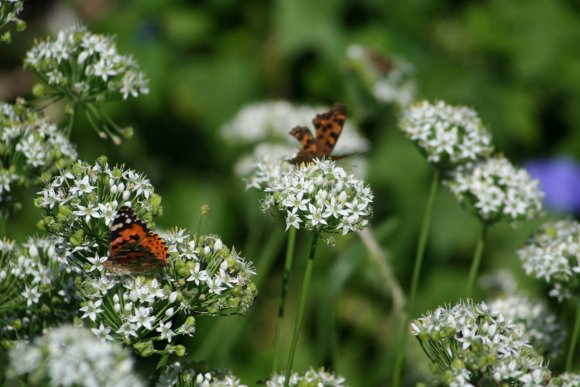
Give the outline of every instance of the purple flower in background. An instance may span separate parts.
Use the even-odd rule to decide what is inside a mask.
[[[532,177],[539,180],[545,193],[544,201],[546,206],[558,212],[580,213],[580,164],[574,159],[567,157],[561,157],[552,159],[536,160],[531,161],[526,164],[526,168]]]

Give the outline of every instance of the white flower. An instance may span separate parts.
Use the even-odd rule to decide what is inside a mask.
[[[542,213],[542,203],[543,193],[539,188],[539,182],[531,178],[526,170],[514,167],[508,160],[501,156],[497,156],[480,162],[461,165],[450,172],[443,183],[460,203],[474,210],[483,221],[490,223],[506,220],[511,222],[534,219]]]
[[[296,387],[345,387],[347,386],[345,378],[341,376],[325,370],[324,368],[317,369],[311,368],[303,374],[299,374],[295,372],[290,375],[289,386]],[[285,375],[277,374],[272,376],[264,383],[268,387],[284,387]]]
[[[228,371],[201,371],[197,369],[203,368],[196,363],[188,362],[176,362],[165,367],[162,371],[155,385],[157,387],[161,387],[182,385],[186,385],[194,387],[248,387],[242,384],[238,378],[233,375]]]
[[[36,338],[33,343],[19,345],[9,353],[9,363],[7,373],[8,380],[17,385],[35,385],[40,380],[46,380],[48,385],[56,385],[69,387],[82,385],[87,386],[98,386],[113,385],[123,387],[140,386],[144,385],[133,372],[133,361],[128,352],[118,344],[104,341],[95,337],[90,331],[80,327],[65,326],[46,332],[44,336]]]
[[[557,298],[560,302],[580,292],[580,223],[574,220],[562,220],[544,224],[530,239],[526,245],[518,251],[519,258],[527,275],[542,280],[551,286],[550,296]]]
[[[308,230],[316,230],[320,232],[339,233],[346,233],[363,229],[367,224],[372,212],[371,204],[373,199],[370,189],[359,179],[336,166],[333,161],[325,160],[315,160],[314,162],[306,164],[291,170],[272,183],[265,191],[266,197],[263,203],[266,211],[272,206],[277,207],[285,217],[287,228],[292,227],[299,228],[301,225]]]
[[[565,329],[559,324],[555,315],[549,311],[547,304],[541,300],[533,301],[523,296],[514,296],[516,295],[497,299],[489,303],[491,309],[497,310],[517,324],[522,331],[530,338],[532,345],[540,352],[546,352],[554,358],[560,353],[566,337]]]
[[[121,96],[125,99],[130,95],[134,97],[148,93],[148,82],[135,60],[130,56],[118,54],[113,38],[103,35],[90,33],[85,26],[76,25],[59,32],[58,37],[52,40],[48,39],[39,42],[28,51],[24,62],[25,66],[31,68],[40,74],[43,74],[49,85],[53,85],[68,89],[68,94],[81,95],[85,100]],[[75,68],[76,72],[71,72],[70,68]],[[81,75],[81,80],[76,79]]]
[[[469,301],[450,307],[441,307],[411,322],[411,333],[416,336],[423,349],[433,363],[443,374],[448,372],[452,379],[445,377],[444,384],[461,386],[466,385],[478,385],[491,380],[498,384],[509,383],[514,379],[525,381],[542,379],[547,380],[550,374],[541,357],[529,344],[528,338],[518,326],[500,312],[484,303],[476,304]]]
[[[411,106],[405,110],[400,122],[400,127],[407,137],[414,142],[427,157],[429,161],[439,166],[445,167],[452,166],[490,156],[493,151],[491,135],[485,128],[474,110],[461,106],[450,106],[441,101],[434,104],[425,101],[421,101]]]
[[[79,310],[85,313],[80,317],[84,318],[88,318],[93,321],[96,321],[97,315],[103,311],[101,308],[102,301],[100,300],[95,301],[89,300],[91,301],[87,301],[86,305],[80,308]]]
[[[285,101],[266,101],[248,105],[241,109],[234,118],[223,126],[220,131],[224,139],[237,145],[254,144],[266,141],[279,142],[295,147],[297,146],[297,141],[289,135],[290,130],[296,126],[312,127],[312,119],[321,112],[327,111],[329,107],[303,106],[297,106]],[[335,154],[365,152],[369,147],[369,143],[359,134],[356,128],[350,121],[346,121],[343,130],[335,148]]]

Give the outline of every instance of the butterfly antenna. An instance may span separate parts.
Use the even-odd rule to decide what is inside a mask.
[[[195,248],[197,248],[199,244],[199,240],[201,233],[204,217],[209,214],[210,210],[210,208],[208,204],[203,204],[200,209],[200,216],[199,218],[195,241]]]

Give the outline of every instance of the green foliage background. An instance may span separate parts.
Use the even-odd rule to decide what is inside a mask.
[[[86,122],[79,121],[72,134],[81,158],[91,162],[101,154],[147,174],[163,198],[164,216],[157,221],[160,227],[180,226],[196,231],[200,206],[207,202],[212,210],[204,225],[204,232],[219,234],[225,243],[238,247],[258,267],[260,295],[248,316],[200,320],[197,337],[188,345],[192,359],[208,361],[211,366],[230,368],[248,384],[269,374],[284,249],[283,224],[259,212],[257,192],[245,190],[232,168],[241,151],[226,146],[217,130],[246,103],[277,98],[312,104],[343,102],[349,107],[349,120],[355,120],[374,145],[368,154],[370,183],[376,196],[373,228],[403,288],[408,289],[417,235],[433,170],[396,128],[397,111],[374,102],[344,65],[347,45],[357,43],[406,58],[415,65],[420,97],[475,107],[493,134],[497,148],[515,162],[563,154],[577,156],[580,152],[580,27],[578,2],[530,0],[523,2],[492,0],[481,2],[468,1],[294,0],[266,1],[207,0],[53,1],[27,0],[23,16],[29,26],[25,32],[14,33],[12,45],[0,45],[0,90],[7,100],[28,94],[34,80],[31,74],[20,74],[24,52],[55,23],[55,10],[70,9],[94,32],[116,34],[120,52],[133,53],[150,80],[150,95],[108,106],[114,121],[135,127],[135,137],[119,146],[99,139]],[[390,296],[357,236],[338,237],[336,247],[323,246],[317,259],[312,296],[295,364],[297,369],[325,365],[344,375],[352,386],[388,385],[400,328]],[[478,222],[458,206],[445,191],[439,191],[417,305],[419,311],[458,301],[464,292],[468,268],[478,233]],[[507,267],[514,272],[526,292],[543,296],[545,289],[525,277],[514,252],[537,225],[523,224],[516,230],[504,225],[492,228],[482,264],[484,273]],[[295,269],[291,281],[290,305],[284,345],[289,346],[294,309],[310,237],[299,234]],[[29,200],[9,224],[8,235],[21,241],[33,232],[40,215]],[[417,344],[410,340],[405,380],[408,385],[427,380],[428,365]],[[571,327],[571,307],[558,309]],[[560,358],[551,368],[560,370],[563,362]]]

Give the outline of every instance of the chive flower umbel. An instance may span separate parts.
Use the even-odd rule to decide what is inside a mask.
[[[490,133],[483,125],[476,112],[468,107],[460,106],[451,106],[440,100],[434,104],[427,101],[421,101],[408,107],[403,113],[399,125],[404,134],[414,143],[430,162],[441,168],[449,168],[467,162],[473,161],[490,156],[494,152]]]
[[[444,180],[444,184],[459,202],[474,212],[485,224],[492,224],[496,222],[505,221],[513,223],[520,221],[531,220],[542,214],[542,205],[543,193],[539,187],[539,182],[531,178],[526,169],[514,167],[504,156],[496,156],[480,162],[461,165],[449,173]]]
[[[561,220],[544,224],[518,252],[519,259],[527,275],[545,282],[550,288],[549,295],[558,299],[560,302],[573,296],[580,294],[580,223],[574,220]]]
[[[492,384],[518,386],[546,385],[551,373],[543,363],[543,359],[530,345],[527,337],[517,325],[498,311],[483,303],[477,304],[467,301],[451,307],[441,307],[411,322],[411,333],[416,337],[424,351],[435,366],[439,382],[447,386],[472,386]]]
[[[373,198],[371,190],[358,178],[335,165],[334,161],[317,159],[310,163],[304,164],[285,174],[266,189],[266,196],[263,203],[263,207],[265,211],[273,207],[278,209],[286,221],[286,229],[293,227],[297,229],[304,228],[308,230],[317,232],[346,234],[353,231],[359,231],[367,226],[372,212],[371,206]]]

